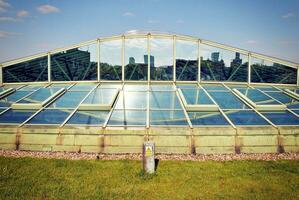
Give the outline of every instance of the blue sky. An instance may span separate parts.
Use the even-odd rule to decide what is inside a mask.
[[[0,62],[41,52],[81,42],[99,37],[120,34],[129,30],[159,30],[165,32],[190,35],[198,37],[277,57],[293,61],[299,63],[299,0],[171,0],[75,0],[0,0]]]

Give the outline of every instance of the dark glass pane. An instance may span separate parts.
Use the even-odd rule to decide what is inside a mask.
[[[43,81],[47,81],[48,79],[48,57],[46,56],[44,57],[38,58],[28,61],[16,64],[3,68],[3,81],[7,83],[14,82],[30,82]]]
[[[173,41],[170,39],[151,39],[151,43],[150,48],[151,46],[150,66],[150,70],[151,80],[166,80],[170,81],[173,80]]]
[[[215,104],[212,101],[202,89],[193,90],[191,89],[182,89],[182,92],[184,96],[187,103],[188,104],[194,104],[192,105],[199,104]]]
[[[248,107],[239,99],[233,94],[232,93],[228,91],[229,92],[212,92],[210,91],[208,92],[220,107],[220,108],[225,109],[247,109]]]
[[[173,125],[182,126],[188,126],[188,123],[182,110],[175,110],[177,111],[172,110],[168,110],[166,111],[150,111],[150,124],[153,125],[169,126]]]
[[[139,38],[135,39],[126,39],[125,42],[125,79],[128,80],[147,80],[148,64],[147,42],[147,39]]]
[[[227,116],[232,122],[234,124],[237,126],[242,126],[255,125],[269,125],[269,123],[259,115],[255,112],[250,110],[244,110],[240,111],[226,111],[225,113]]]
[[[71,114],[72,110],[67,110],[49,109],[45,109],[47,110],[43,110],[30,120],[27,124],[56,124],[58,125],[63,123],[67,117]]]
[[[19,90],[15,92],[4,98],[0,100],[0,107],[9,107],[11,104],[16,102],[24,97],[30,93],[32,91],[19,91]]]
[[[11,109],[0,115],[0,123],[14,123],[19,124],[23,122],[29,118],[32,115],[37,111],[31,110],[13,110]]]
[[[145,126],[146,124],[146,112],[142,111],[123,110],[114,110],[109,121],[108,126]]]
[[[278,111],[276,112],[271,111],[267,112],[262,112],[262,114],[266,117],[273,123],[276,125],[299,125],[299,118],[290,112],[288,111]]]
[[[181,106],[178,98],[175,92],[151,92],[150,95],[150,105],[151,109],[181,109]]]
[[[53,81],[65,81],[88,80],[97,80],[97,55],[96,44],[95,44],[84,47],[76,48],[61,52],[51,55],[51,72]]]
[[[87,91],[85,92],[73,92],[69,91],[64,94],[58,99],[49,106],[49,107],[56,108],[76,108],[83,99],[88,93]]]
[[[122,50],[122,41],[120,40],[115,40],[113,41],[105,42],[101,42],[100,45],[100,73],[101,79],[106,80],[122,80],[122,58],[121,54]]]
[[[248,57],[245,55],[239,53],[226,50],[202,44],[201,46],[201,50],[203,54],[201,58],[201,80],[222,81],[231,81],[246,82],[248,75]]]
[[[266,83],[273,83],[292,84],[296,84],[297,80],[297,70],[294,68],[264,60],[253,58],[251,60],[252,65],[251,66],[251,81],[253,82]]]
[[[188,112],[189,117],[191,121],[192,125],[196,126],[197,125],[230,125],[220,112],[216,111],[218,112]]]
[[[180,81],[196,81],[198,78],[198,44],[195,42],[177,40],[176,43],[176,79]]]
[[[106,121],[107,115],[108,117],[109,112],[103,111],[76,111],[69,121],[68,120],[67,124],[72,124],[89,125],[104,125],[102,124]]]

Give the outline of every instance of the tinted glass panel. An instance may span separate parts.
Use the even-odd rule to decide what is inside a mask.
[[[209,91],[209,93],[216,102],[220,107],[220,108],[225,109],[244,109],[248,108],[246,105],[233,94],[230,92],[213,92]]]
[[[121,54],[122,48],[122,41],[120,40],[115,40],[113,41],[105,42],[101,42],[100,45],[100,73],[101,79],[106,80],[122,80],[122,58]]]
[[[63,108],[73,108],[77,107],[82,100],[87,94],[89,92],[69,92],[71,91],[67,92],[57,100],[48,107]]]
[[[295,84],[296,84],[297,80],[297,71],[295,68],[287,67],[287,66],[271,62],[270,61],[253,58],[251,60],[252,65],[251,66],[251,82],[272,83]]]
[[[195,42],[177,40],[176,43],[176,79],[182,81],[196,81],[198,78],[198,44]]]
[[[7,97],[0,100],[0,107],[4,107],[8,106],[7,107],[11,105],[11,104],[16,102],[30,93],[32,92],[30,91],[17,91],[13,93],[8,96]]]
[[[48,57],[46,56],[44,57],[43,57],[24,62],[9,66],[3,68],[3,81],[8,83],[11,82],[30,82],[43,81],[47,81],[48,79]]]
[[[201,80],[224,81],[235,81],[246,82],[248,75],[248,57],[245,55],[239,53],[226,50],[202,44],[201,49],[203,55],[201,58]]]
[[[250,99],[250,100],[259,105],[272,104],[276,105],[280,104],[280,103],[268,96],[260,91],[259,91],[256,89],[238,89],[238,90]]]
[[[58,89],[40,88],[42,89],[40,89],[27,97],[18,102],[19,103],[40,103],[46,100],[47,99],[56,92],[57,92]]]
[[[189,117],[191,121],[192,125],[226,125],[230,125],[220,112],[188,112]]]
[[[150,124],[153,125],[169,126],[171,125],[184,126],[188,126],[188,123],[186,119],[183,111],[175,111],[171,110],[169,111],[151,111],[150,114]]]
[[[125,42],[125,79],[128,80],[147,80],[148,64],[147,42],[147,39],[142,38],[139,38],[135,39],[126,39]]]
[[[263,115],[267,117],[270,121],[276,125],[299,125],[299,118],[297,117],[293,114],[288,111],[281,111],[279,112],[262,112]]]
[[[109,104],[113,102],[115,95],[116,97],[117,90],[115,89],[97,89],[95,90],[89,94],[89,96],[85,99],[83,103],[86,104]]]
[[[87,80],[97,80],[97,48],[96,44],[87,46],[76,48],[68,50],[51,55],[51,68],[52,80],[57,81],[64,81]]]
[[[237,126],[242,126],[242,125],[246,126],[251,125],[269,125],[268,122],[263,119],[263,118],[253,111],[249,110],[245,110],[247,111],[226,111],[225,113],[230,120]]]
[[[77,111],[70,119],[67,123],[68,124],[72,124],[89,125],[104,125],[102,124],[106,121],[107,115],[108,117],[109,112],[103,111]]]
[[[142,111],[138,111],[122,110],[114,110],[110,119],[109,120],[108,126],[141,126],[139,125],[144,126],[146,125],[146,112]]]
[[[151,92],[150,95],[150,105],[151,109],[181,109],[181,106],[177,96],[175,92]]]
[[[31,115],[35,113],[37,111],[31,110],[13,110],[11,109],[0,115],[0,123],[14,123],[19,124],[23,122],[28,119]]]
[[[26,124],[58,124],[56,125],[62,124],[67,117],[71,114],[72,110],[65,110],[51,109],[48,109],[44,110],[39,113]]]
[[[151,39],[151,44],[150,69],[151,80],[173,80],[173,41],[170,39]]]
[[[142,109],[146,109],[147,107],[147,92],[124,92],[126,93],[121,92],[116,104],[116,109],[137,109],[135,108]]]
[[[70,91],[89,91],[98,85],[94,83],[91,84],[77,84],[70,88]]]
[[[183,89],[181,90],[184,96],[187,103],[188,104],[215,104],[212,101],[202,89],[193,90],[189,89]]]

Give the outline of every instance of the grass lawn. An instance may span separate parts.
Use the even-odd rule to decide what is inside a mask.
[[[118,161],[101,161],[94,160],[90,161],[82,160],[78,161],[30,158],[10,158],[0,157],[0,199],[108,199],[212,199],[299,199],[299,161],[229,161],[223,162],[207,161],[203,162],[183,161],[160,161],[156,175],[146,175],[141,172],[141,162],[128,160]]]

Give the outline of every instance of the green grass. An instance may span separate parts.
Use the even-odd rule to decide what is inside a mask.
[[[221,162],[209,161],[203,162],[181,161],[160,161],[157,173],[153,175],[144,174],[141,169],[141,162],[128,160],[120,161],[77,161],[48,159],[26,158],[10,158],[0,157],[0,199],[108,199],[186,199],[299,199],[299,161],[233,161]]]

